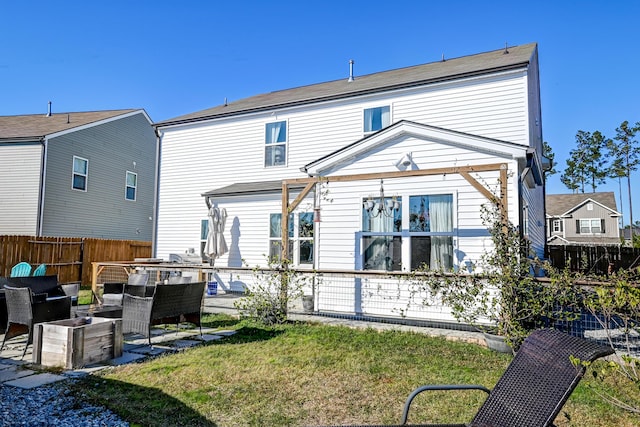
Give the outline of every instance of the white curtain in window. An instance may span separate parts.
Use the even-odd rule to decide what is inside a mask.
[[[390,111],[389,107],[386,107],[381,109],[381,128],[383,128],[387,127],[390,123]]]
[[[373,130],[374,109],[365,109],[364,112],[364,130],[365,132],[369,132]]]
[[[367,269],[382,270],[387,270],[387,269],[391,255],[389,247],[389,241],[386,236],[376,236],[371,238],[370,245],[366,248],[368,252]],[[381,213],[376,217],[369,217],[370,232],[380,232],[389,233],[393,231],[394,219],[393,217],[388,217]]]
[[[430,232],[450,232],[453,230],[452,199],[451,195],[435,195],[429,197]],[[430,265],[431,269],[451,270],[452,266],[452,241],[450,236],[431,236],[431,254]]]

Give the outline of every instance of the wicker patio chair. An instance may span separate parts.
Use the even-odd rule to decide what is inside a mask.
[[[126,282],[130,285],[146,285],[148,281],[149,276],[148,273],[133,273],[128,276],[128,281]]]
[[[29,263],[25,262],[20,262],[12,267],[10,275],[10,277],[25,277],[30,276],[32,268],[32,267]]]
[[[476,385],[428,385],[420,387],[413,391],[406,401],[400,426],[408,426],[408,416],[410,407],[415,397],[426,391],[467,390],[482,390],[489,395],[469,424],[437,424],[437,426],[466,427],[539,427],[552,426],[554,420],[585,373],[586,368],[582,365],[576,366],[572,363],[570,356],[589,362],[614,353],[611,347],[601,345],[595,342],[571,336],[553,329],[543,329],[534,332],[525,340],[507,369],[492,390]],[[422,426],[436,426],[431,424],[418,424]]]
[[[199,327],[202,335],[201,322],[201,313],[204,296],[204,282],[194,282],[179,284],[160,284],[153,287],[147,286],[147,288],[153,288],[154,292],[152,296],[133,295],[125,288],[123,299],[122,323],[123,333],[137,333],[148,337],[151,346],[151,326],[162,324],[174,324],[178,326],[180,322],[187,322],[192,323]]]
[[[27,288],[17,288],[5,286],[5,293],[8,319],[7,326],[2,344],[0,348],[1,353],[7,340],[23,334],[28,334],[28,338],[22,355],[23,359],[29,344],[32,343],[33,328],[34,324],[39,323],[56,320],[67,319],[71,317],[71,297],[56,297],[49,300],[35,301],[31,289]]]

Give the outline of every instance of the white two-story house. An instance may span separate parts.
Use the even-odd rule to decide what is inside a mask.
[[[362,76],[351,73],[338,80],[258,95],[157,123],[161,149],[154,256],[162,258],[192,248],[202,250],[206,236],[208,206],[217,207],[227,213],[224,235],[229,250],[214,262],[219,268],[266,265],[267,256],[281,253],[283,240],[288,241],[286,253],[295,267],[323,270],[378,271],[410,271],[423,264],[438,270],[449,270],[476,263],[490,246],[489,234],[480,217],[481,205],[498,200],[511,222],[518,226],[538,255],[543,256],[545,237],[541,111],[537,44],[530,44]]]

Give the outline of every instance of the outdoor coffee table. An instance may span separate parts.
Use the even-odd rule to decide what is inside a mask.
[[[61,367],[68,369],[75,369],[91,364],[100,362],[121,356],[123,351],[122,320],[96,317],[78,317],[74,318],[36,324],[34,328],[33,351],[33,363],[44,366]]]
[[[93,304],[86,307],[79,307],[76,311],[76,317],[91,317],[114,318],[122,318],[122,306],[112,305],[103,305]]]

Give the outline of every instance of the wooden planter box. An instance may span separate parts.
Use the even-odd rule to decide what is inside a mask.
[[[74,369],[122,356],[123,347],[122,320],[96,317],[81,317],[36,324],[34,328],[33,351],[33,363],[53,367],[62,367],[66,369]]]

